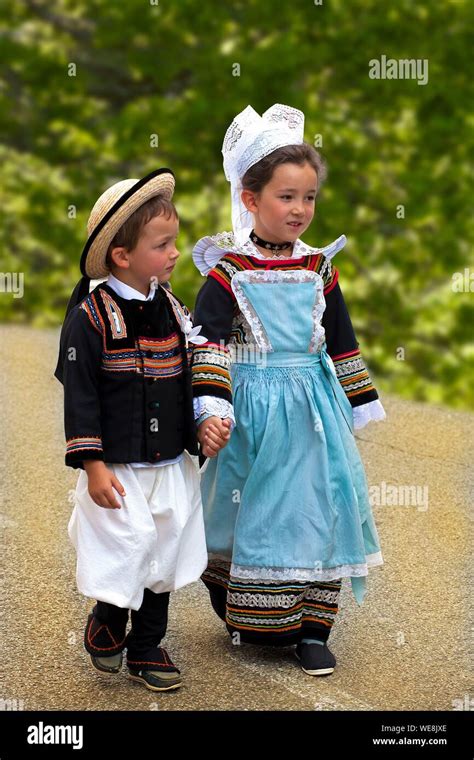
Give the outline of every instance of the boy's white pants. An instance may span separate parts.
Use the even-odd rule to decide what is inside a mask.
[[[175,590],[198,579],[208,565],[198,470],[188,452],[184,451],[182,459],[177,463],[156,467],[135,468],[128,464],[106,464],[125,488],[126,496],[122,497],[114,490],[121,509],[100,508],[88,494],[88,479],[85,471],[80,471],[75,494],[75,504],[68,526],[68,533],[77,553],[76,581],[79,591],[86,596],[122,607],[139,610],[145,586],[157,593]]]

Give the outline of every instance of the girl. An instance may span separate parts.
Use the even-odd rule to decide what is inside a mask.
[[[236,643],[294,645],[303,670],[310,675],[332,674],[336,660],[326,645],[338,608],[342,576],[350,577],[356,601],[362,604],[368,567],[383,564],[379,541],[370,506],[365,473],[354,437],[354,429],[386,416],[361,355],[331,259],[346,243],[344,235],[323,249],[311,248],[300,240],[313,219],[316,195],[325,175],[325,166],[313,147],[303,142],[304,115],[298,110],[277,104],[260,116],[249,106],[234,119],[225,136],[223,150],[225,175],[231,184],[233,232],[200,239],[193,252],[194,262],[207,279],[198,295],[194,316],[208,341],[193,350],[193,387],[198,436],[208,458],[203,468],[201,485],[209,560],[203,579],[210,592],[212,604]]]

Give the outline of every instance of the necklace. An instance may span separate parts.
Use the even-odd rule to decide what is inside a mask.
[[[276,252],[287,249],[291,247],[292,243],[291,241],[282,243],[283,244],[277,244],[266,241],[258,236],[252,228],[250,235],[251,241],[255,244],[263,248]]]

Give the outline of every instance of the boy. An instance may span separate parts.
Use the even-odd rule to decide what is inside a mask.
[[[76,579],[80,593],[98,600],[87,620],[83,643],[96,670],[112,675],[121,671],[123,650],[126,646],[129,676],[155,692],[179,688],[180,672],[160,643],[166,632],[169,593],[198,579],[206,567],[207,560],[198,472],[191,456],[198,453],[190,376],[191,345],[206,341],[192,325],[188,308],[162,283],[167,283],[179,255],[176,245],[179,218],[173,204],[174,174],[168,169],[158,169],[140,180],[124,180],[107,189],[94,205],[88,221],[88,239],[81,257],[82,279],[71,297],[61,334],[59,359],[55,375],[64,384],[66,449],[66,465],[80,469],[68,532],[77,553]],[[108,278],[89,293],[90,278]],[[213,441],[214,450],[225,442],[218,434]],[[125,634],[130,609],[131,630]]]

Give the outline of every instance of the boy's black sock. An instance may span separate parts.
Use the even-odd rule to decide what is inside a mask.
[[[161,670],[168,671],[177,670],[167,654],[159,645],[166,633],[168,618],[169,592],[155,593],[146,587],[142,604],[138,611],[131,610],[132,626],[127,638],[127,663],[133,668],[140,668],[146,670]]]
[[[127,643],[128,652],[132,651],[134,658],[146,652],[152,647],[157,647],[166,634],[168,618],[169,592],[159,593],[155,593],[145,587],[143,601],[138,611],[131,610],[131,629],[128,636]]]
[[[96,617],[100,622],[116,627],[127,626],[129,611],[127,608],[122,608],[107,602],[97,601],[93,611]]]

